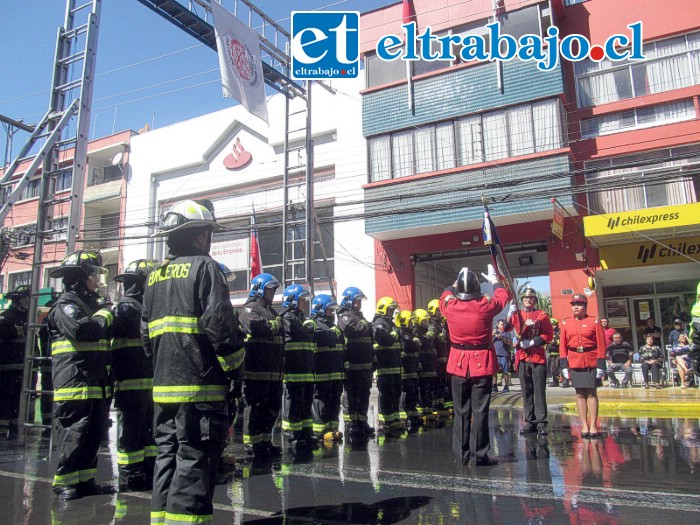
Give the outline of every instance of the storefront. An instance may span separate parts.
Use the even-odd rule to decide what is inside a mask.
[[[585,235],[599,248],[600,270],[596,275],[599,307],[610,320],[610,324],[621,332],[625,339],[637,347],[644,344],[643,333],[651,319],[662,331],[662,341],[665,345],[675,318],[681,318],[686,322],[695,297],[695,289],[700,276],[700,202],[686,205],[659,207],[622,213],[590,216],[584,218]]]

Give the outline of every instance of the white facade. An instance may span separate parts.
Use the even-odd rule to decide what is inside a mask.
[[[126,204],[125,233],[131,239],[124,246],[124,263],[139,258],[164,256],[162,243],[149,237],[161,211],[179,199],[208,197],[214,202],[217,220],[225,226],[239,229],[236,238],[225,243],[215,243],[211,249],[219,254],[216,258],[238,273],[248,266],[249,235],[240,231],[249,225],[253,207],[258,221],[267,214],[282,214],[283,183],[285,98],[279,94],[268,98],[270,125],[251,115],[241,105],[139,135],[132,139],[129,161],[130,168]],[[312,129],[317,180],[314,191],[317,209],[332,213],[334,223],[324,226],[332,232],[334,271],[338,294],[348,286],[359,286],[368,297],[365,315],[369,315],[375,302],[374,241],[364,233],[363,185],[367,180],[366,144],[361,132],[361,102],[359,92],[363,85],[362,78],[337,80],[328,83],[337,91],[334,95],[317,85],[313,87]],[[304,113],[294,114],[304,102],[296,97],[290,103],[290,130],[303,128]],[[303,203],[305,199],[305,187],[298,186],[289,188],[289,201]],[[241,151],[249,152],[253,159],[243,168],[230,170],[248,154]],[[290,136],[292,146],[303,143],[304,130]],[[245,295],[233,293],[234,304],[242,304]],[[262,261],[265,268],[269,260],[262,246]],[[278,249],[282,244],[282,228],[280,222]],[[295,165],[295,154],[290,154],[290,167]],[[324,291],[322,286],[316,288],[316,294]]]

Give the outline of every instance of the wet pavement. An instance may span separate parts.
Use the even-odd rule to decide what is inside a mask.
[[[549,437],[518,436],[523,421],[520,410],[502,408],[491,412],[492,454],[501,460],[498,466],[473,468],[455,465],[451,454],[451,422],[398,439],[374,438],[365,443],[349,443],[321,448],[304,458],[286,454],[276,463],[255,463],[243,453],[242,445],[234,440],[228,451],[237,457],[236,465],[227,467],[216,490],[213,524],[391,524],[400,523],[441,524],[482,523],[570,524],[697,523],[700,519],[700,421],[696,418],[629,418],[607,417],[602,420],[605,437],[597,440],[582,439],[577,419],[562,413],[550,413]],[[24,448],[8,440],[0,440],[0,524],[149,524],[150,493],[108,494],[60,504],[52,493],[48,441],[29,438]],[[100,454],[98,483],[116,483],[116,452],[112,435]]]

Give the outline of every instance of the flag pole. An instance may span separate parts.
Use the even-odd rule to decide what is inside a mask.
[[[491,218],[487,203],[487,199],[483,194],[481,198],[484,209],[483,226],[483,237],[484,245],[488,246],[494,267],[504,285],[509,292],[519,313],[519,307],[516,295],[512,274],[508,265],[504,249],[500,242],[496,228]]]

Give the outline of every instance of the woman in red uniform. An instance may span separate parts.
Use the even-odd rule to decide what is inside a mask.
[[[605,334],[602,326],[596,318],[587,314],[587,298],[580,294],[574,294],[570,302],[573,312],[573,317],[568,317],[561,322],[560,347],[560,358],[562,373],[567,380],[571,379],[576,391],[576,397],[578,412],[582,425],[582,438],[597,438],[603,435],[597,427],[598,408],[597,387],[605,372]]]

